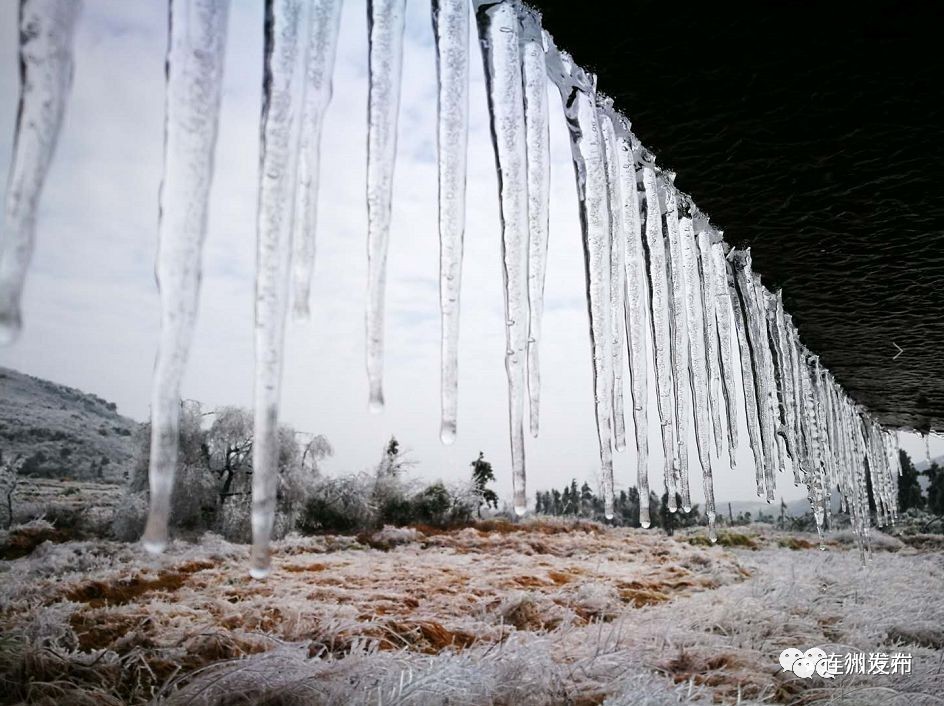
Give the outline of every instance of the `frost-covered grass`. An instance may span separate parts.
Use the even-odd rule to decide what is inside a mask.
[[[856,550],[832,539],[821,552],[814,536],[775,532],[763,526],[739,527],[730,547],[699,546],[697,531],[669,538],[657,533],[562,521],[496,522],[450,531],[427,528],[386,529],[365,537],[290,537],[278,543],[273,578],[261,583],[245,576],[247,549],[208,534],[198,545],[176,543],[160,561],[149,561],[133,545],[101,541],[45,543],[23,558],[0,564],[0,701],[36,703],[309,704],[598,704],[752,703],[937,704],[944,693],[944,554],[896,544],[862,567]],[[909,652],[914,655],[912,675],[841,677],[835,681],[805,680],[780,672],[777,658],[784,647],[832,651]]]

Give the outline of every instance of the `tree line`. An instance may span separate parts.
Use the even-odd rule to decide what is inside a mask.
[[[929,467],[921,472],[916,469],[910,457],[904,450],[900,450],[901,470],[898,486],[898,499],[899,511],[903,513],[910,509],[923,510],[938,516],[944,516],[944,469],[936,461],[932,461]],[[928,482],[926,491],[921,487],[920,476],[926,477]]]

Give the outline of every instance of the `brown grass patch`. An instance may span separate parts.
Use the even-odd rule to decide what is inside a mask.
[[[132,602],[146,594],[154,592],[165,592],[171,594],[179,590],[193,573],[213,567],[214,563],[207,561],[191,561],[167,571],[154,578],[146,578],[138,574],[134,575],[129,578],[119,578],[108,580],[93,580],[77,585],[66,591],[63,597],[68,600],[87,604],[93,608],[109,605],[122,605]]]
[[[281,567],[281,570],[293,573],[320,572],[330,568],[328,564],[316,562],[311,564],[305,565],[288,564]]]
[[[769,670],[760,669],[759,665],[747,662],[735,654],[715,654],[708,656],[681,649],[676,656],[660,664],[658,668],[677,683],[692,682],[699,686],[710,687],[714,693],[715,699],[724,702],[736,698],[754,698],[769,690],[774,683]]]
[[[547,575],[552,582],[557,585],[563,585],[570,582],[576,578],[573,574],[559,571],[549,571]]]
[[[815,548],[817,545],[805,539],[794,537],[789,537],[781,539],[777,541],[779,546],[793,550],[802,550]]]
[[[75,633],[78,640],[79,648],[84,651],[90,651],[111,648],[120,640],[130,634],[141,637],[143,632],[142,625],[148,619],[141,616],[119,615],[91,612],[75,612],[69,619],[70,626]],[[143,640],[139,639],[138,646],[151,646],[141,644]]]
[[[669,595],[661,591],[651,588],[630,585],[630,586],[618,588],[620,599],[625,603],[629,603],[638,608],[648,605],[665,602],[671,599]]]
[[[4,543],[0,545],[0,559],[9,561],[27,556],[37,547],[47,541],[55,543],[62,543],[77,538],[74,532],[71,532],[51,526],[25,526],[12,529]]]
[[[552,629],[560,622],[556,620],[547,620],[538,606],[532,600],[522,600],[503,615],[504,622],[513,626],[520,631],[538,631]]]
[[[145,594],[158,591],[172,593],[178,590],[186,581],[187,575],[174,572],[169,572],[152,579],[135,575],[130,578],[107,581],[93,580],[74,587],[65,593],[65,598],[71,601],[85,603],[94,608],[109,605],[121,605],[129,603]]]

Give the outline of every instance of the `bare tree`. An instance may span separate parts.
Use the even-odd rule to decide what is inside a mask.
[[[215,474],[219,481],[219,497],[222,505],[228,497],[237,494],[241,495],[248,492],[246,481],[252,472],[253,422],[251,413],[245,409],[234,407],[224,407],[216,411],[213,423],[206,434],[204,442],[207,449],[207,458],[209,470]],[[238,490],[232,489],[235,482]]]

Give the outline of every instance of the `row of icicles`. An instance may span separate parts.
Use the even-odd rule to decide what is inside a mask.
[[[805,484],[820,533],[829,512],[831,490],[836,487],[865,553],[869,526],[867,482],[872,486],[880,525],[897,516],[898,438],[858,407],[803,345],[778,293],[770,293],[752,271],[749,251],[734,251],[633,135],[629,122],[596,88],[596,81],[553,43],[536,12],[516,1],[474,1],[499,180],[506,324],[506,350],[515,512],[526,513],[524,437],[526,390],[531,434],[539,434],[539,348],[548,239],[549,163],[548,78],[559,88],[570,136],[584,239],[596,418],[607,517],[613,513],[613,451],[626,448],[626,404],[633,414],[640,495],[648,498],[647,335],[653,342],[658,409],[670,509],[690,509],[687,400],[693,400],[697,463],[702,472],[710,537],[714,538],[713,452],[733,459],[737,444],[736,371],[741,370],[747,429],[755,463],[758,496],[773,500],[777,473],[792,467],[795,483]],[[297,315],[306,316],[313,265],[322,117],[329,103],[342,0],[266,0],[255,319],[252,576],[267,576],[277,485],[277,437],[284,331],[290,296]],[[161,190],[157,271],[161,302],[161,333],[151,401],[150,511],[143,543],[153,553],[165,548],[177,452],[180,389],[197,312],[201,261],[219,113],[229,2],[225,0],[170,0],[164,171]],[[19,301],[32,248],[39,195],[55,146],[73,74],[72,42],[80,0],[21,0],[20,9],[21,96],[0,256],[0,324],[5,342],[13,341],[20,328]],[[442,443],[451,444],[456,435],[459,304],[464,228],[471,14],[468,0],[431,0],[437,57],[442,343]],[[405,0],[368,0],[369,74],[367,199],[368,237],[367,367],[371,410],[382,410],[384,299],[405,20]],[[624,400],[623,369],[630,371],[630,397]],[[639,522],[649,527],[648,506],[642,503]]]

